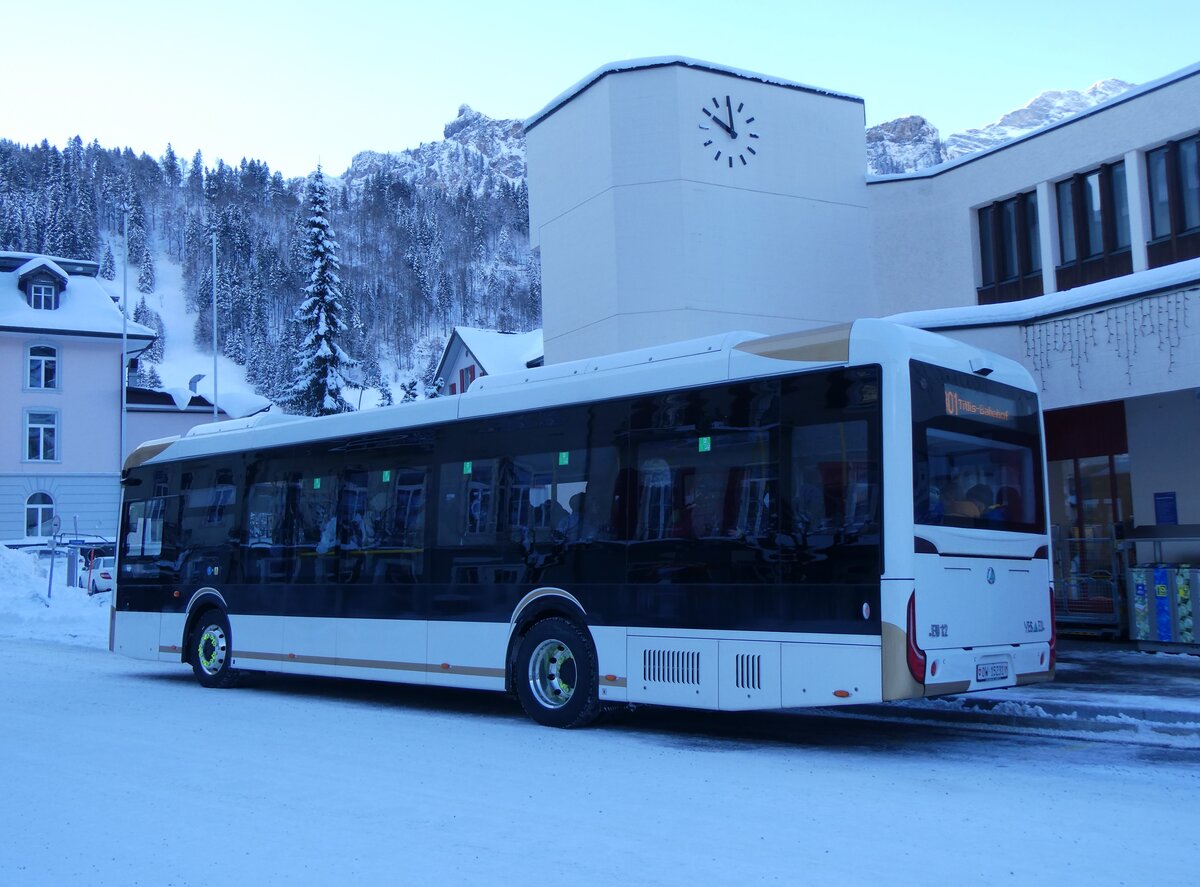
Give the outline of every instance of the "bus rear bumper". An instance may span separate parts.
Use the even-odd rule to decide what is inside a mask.
[[[1032,643],[1017,646],[1007,645],[966,649],[936,650],[927,651],[925,697],[998,689],[1052,680],[1053,670],[1050,664],[1050,645],[1046,643]]]

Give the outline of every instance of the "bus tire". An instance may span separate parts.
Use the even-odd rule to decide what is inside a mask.
[[[540,725],[562,728],[583,727],[594,721],[600,713],[597,655],[588,633],[574,622],[560,617],[551,617],[535,623],[520,641],[515,659],[513,678],[518,698],[525,713]]]
[[[188,641],[188,657],[197,680],[203,687],[223,689],[233,687],[241,674],[231,666],[232,658],[231,630],[227,615],[220,609],[210,609],[201,614],[194,623]]]

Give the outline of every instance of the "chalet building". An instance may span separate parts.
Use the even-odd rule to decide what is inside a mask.
[[[111,540],[115,535],[119,495],[122,314],[96,279],[98,264],[31,254],[0,252],[0,406],[5,416],[0,424],[0,539],[49,536],[53,519],[57,514],[66,533]],[[126,328],[130,353],[140,352],[154,339],[155,331],[131,321]]]
[[[501,332],[467,327],[455,327],[442,353],[433,378],[443,380],[442,394],[451,395],[464,393],[475,379],[484,375],[503,373],[542,365],[542,334],[540,330],[524,333]]]
[[[775,332],[881,315],[978,344],[1024,363],[1041,385],[1045,410],[1059,616],[1078,625],[1115,633],[1123,622],[1121,577],[1128,560],[1155,557],[1195,563],[1200,557],[1200,476],[1193,469],[1192,442],[1200,438],[1200,65],[1192,66],[1005,144],[910,174],[865,176],[865,118],[863,98],[684,58],[661,58],[607,65],[570,88],[526,122],[531,242],[541,255],[546,363],[735,329]],[[1129,550],[1125,541],[1146,529],[1185,541]]]

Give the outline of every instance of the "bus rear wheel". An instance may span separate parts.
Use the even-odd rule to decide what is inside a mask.
[[[206,612],[197,619],[192,629],[188,643],[189,660],[198,681],[202,686],[212,688],[228,688],[236,683],[241,674],[231,667],[232,657],[231,632],[228,617],[220,610],[213,609]]]
[[[514,681],[518,698],[526,714],[539,724],[562,728],[581,727],[593,722],[600,712],[597,658],[594,647],[586,631],[570,620],[556,617],[542,620],[532,626],[520,643],[514,664]]]

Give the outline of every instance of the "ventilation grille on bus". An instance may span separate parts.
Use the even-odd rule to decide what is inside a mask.
[[[662,684],[679,684],[699,686],[701,682],[700,675],[700,653],[695,651],[657,650],[643,650],[643,671],[644,681]]]
[[[762,656],[758,654],[743,654],[736,654],[735,661],[735,686],[740,689],[762,690]]]

